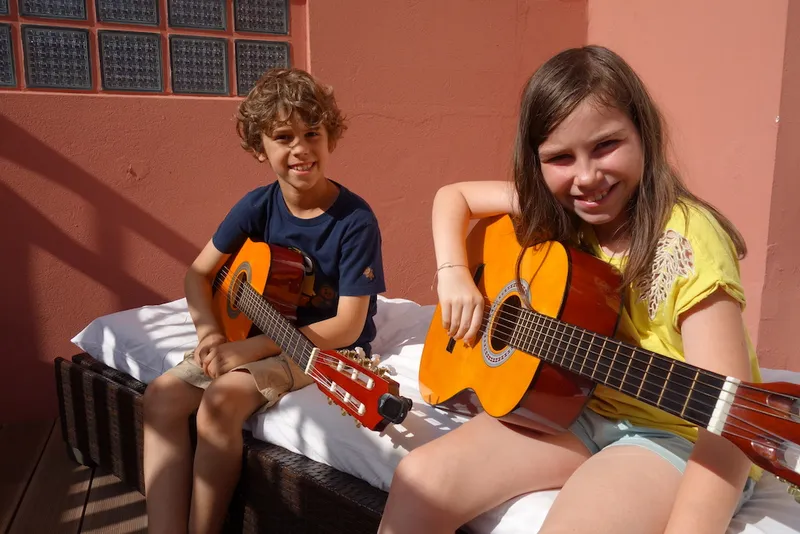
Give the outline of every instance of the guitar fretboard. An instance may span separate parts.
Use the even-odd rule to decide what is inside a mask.
[[[313,344],[300,332],[275,308],[247,282],[241,282],[234,285],[236,305],[261,331],[276,343],[280,349],[304,370],[309,361],[315,348]]]
[[[697,368],[688,364],[574,326],[530,310],[517,310],[516,317],[505,317],[502,309],[496,318],[499,324],[514,325],[506,341],[510,346],[640,400],[699,426],[706,427],[709,423],[716,401],[719,397],[725,380],[724,376]]]

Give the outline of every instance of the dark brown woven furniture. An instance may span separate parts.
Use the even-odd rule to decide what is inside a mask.
[[[374,533],[377,529],[387,494],[354,477],[274,445],[256,440],[246,431],[242,475],[229,510],[225,532],[305,533]],[[123,481],[143,493],[142,454],[142,395],[146,385],[124,373],[111,368],[84,353],[72,357],[70,361],[60,358],[55,361],[56,379],[62,428],[68,451],[76,461],[88,465],[96,465],[111,471]]]

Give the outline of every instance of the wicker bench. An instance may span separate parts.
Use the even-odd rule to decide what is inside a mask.
[[[280,447],[257,440],[245,431],[242,474],[229,509],[225,532],[248,533],[376,533],[387,494],[354,477]],[[143,493],[142,450],[142,396],[145,384],[82,353],[72,357],[71,361],[61,358],[55,359],[55,368],[61,425],[68,452],[80,464],[102,467],[112,472],[124,482]]]

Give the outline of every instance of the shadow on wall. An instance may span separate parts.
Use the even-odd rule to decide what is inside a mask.
[[[0,176],[0,223],[4,261],[0,273],[4,304],[0,309],[4,346],[3,371],[0,375],[0,422],[28,419],[41,416],[55,413],[55,391],[51,361],[54,355],[43,346],[45,338],[63,340],[64,350],[69,351],[69,339],[92,318],[92,302],[98,295],[84,294],[85,302],[75,302],[74,292],[64,287],[83,276],[104,287],[115,298],[114,309],[123,309],[165,301],[168,297],[148,287],[127,272],[124,245],[126,234],[134,233],[182,265],[189,265],[199,251],[197,247],[139,207],[4,116],[0,113],[0,159],[45,178],[59,188],[72,191],[92,207],[95,226],[92,231],[97,243],[93,250],[89,249],[52,221],[41,209],[18,194],[9,184],[10,178]],[[57,260],[42,276],[44,266],[34,265],[36,251],[43,251]]]

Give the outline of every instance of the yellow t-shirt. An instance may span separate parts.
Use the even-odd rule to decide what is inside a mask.
[[[721,287],[744,308],[745,298],[740,278],[738,260],[733,242],[711,213],[698,205],[688,204],[684,206],[676,205],[659,241],[651,278],[644,284],[628,288],[623,296],[623,306],[617,332],[618,339],[684,362],[682,337],[678,325],[679,317]],[[625,419],[634,424],[673,432],[695,442],[698,435],[697,427],[685,421],[602,385],[598,385],[588,405],[593,411],[612,419]],[[604,254],[591,227],[587,224],[582,239],[596,256],[620,269],[623,258],[609,256]],[[761,377],[756,355],[748,335],[747,339],[753,382],[761,382]],[[754,465],[750,475],[758,480],[762,471]]]

